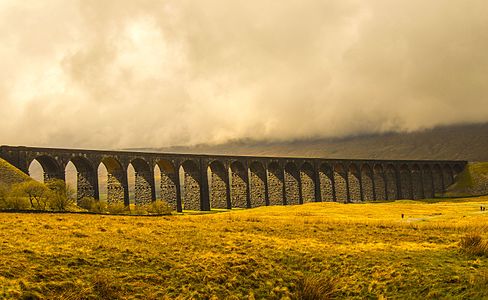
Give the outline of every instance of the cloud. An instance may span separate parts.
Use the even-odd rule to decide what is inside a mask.
[[[412,131],[445,124],[488,121],[488,86],[485,79],[488,72],[488,30],[486,1],[387,1],[331,0],[237,1],[214,0],[202,1],[68,1],[51,0],[40,2],[3,1],[0,5],[0,122],[2,143],[45,146],[101,148],[154,147],[208,142],[219,143],[234,139],[283,140],[339,136],[390,131]]]

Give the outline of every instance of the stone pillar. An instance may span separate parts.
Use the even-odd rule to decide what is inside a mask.
[[[81,172],[77,172],[77,199],[79,200],[85,197],[91,197],[95,199],[99,199],[98,182],[98,176],[94,176],[93,172],[83,171],[79,171]]]
[[[287,183],[286,180],[286,172],[285,167],[284,165],[282,169],[282,173],[281,175],[283,179],[282,182],[282,203],[283,205],[287,205],[288,204],[286,192]]]
[[[247,173],[246,188],[246,204],[247,208],[251,208],[252,207],[251,202],[251,172],[249,168],[249,166],[246,166]]]
[[[146,170],[136,170],[135,175],[135,205],[146,205],[151,203],[155,197],[154,196],[154,186],[150,183],[154,183],[153,172]]]
[[[181,209],[181,199],[180,180],[178,172],[170,172],[160,169],[161,178],[160,185],[160,190],[161,188],[160,195],[161,199],[165,201],[174,209],[178,210],[178,197],[179,195],[180,207]]]
[[[232,177],[232,173],[229,173],[229,168],[226,167],[227,180],[226,185],[226,193],[227,209],[231,209],[232,208],[231,195]]]
[[[108,172],[107,177],[108,175],[107,182],[107,203],[124,203],[127,207],[129,204],[129,199],[127,175],[125,171],[121,169],[116,169]]]
[[[314,175],[314,179],[313,177],[315,188],[315,201],[318,202],[322,202],[322,195],[321,188],[320,175],[319,166],[317,165],[315,166]]]
[[[200,185],[201,189],[200,194],[201,210],[205,211],[209,211],[210,209],[210,196],[208,182],[208,178],[206,162],[202,159],[200,161],[200,169],[201,183]]]
[[[175,175],[174,179],[176,194],[176,208],[177,212],[182,212],[183,210],[181,190],[181,185],[179,173],[179,169],[178,167],[175,171]]]

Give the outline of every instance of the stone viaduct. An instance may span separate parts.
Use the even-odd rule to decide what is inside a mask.
[[[45,181],[52,178],[65,179],[65,167],[71,161],[77,169],[77,199],[89,196],[99,200],[98,168],[101,163],[105,165],[108,175],[107,182],[108,202],[122,202],[129,205],[129,194],[127,172],[128,167],[131,163],[135,171],[135,204],[149,203],[156,200],[155,184],[160,185],[161,190],[160,197],[172,205],[177,211],[188,210],[209,210],[213,208],[248,208],[269,205],[289,205],[323,201],[352,202],[432,198],[437,193],[444,191],[454,180],[455,176],[465,168],[467,161],[360,160],[312,158],[266,157],[176,154],[44,148],[0,146],[0,156],[27,174],[32,161],[37,160],[43,168]],[[161,172],[161,180],[156,184],[154,173],[157,164]]]

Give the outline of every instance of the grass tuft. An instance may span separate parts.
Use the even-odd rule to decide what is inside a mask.
[[[294,299],[299,300],[322,300],[331,299],[336,289],[337,284],[335,279],[323,274],[316,274],[314,275],[309,275],[302,278],[297,284],[297,288]]]
[[[488,242],[484,241],[480,234],[476,233],[470,233],[461,238],[460,245],[460,247],[462,251],[469,255],[478,256],[488,256]]]

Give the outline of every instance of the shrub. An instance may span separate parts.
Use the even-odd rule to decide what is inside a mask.
[[[147,206],[147,210],[150,214],[165,215],[169,215],[171,214],[173,210],[171,206],[165,201],[161,200],[156,200],[149,205]]]
[[[150,205],[141,204],[137,204],[136,206],[135,204],[133,211],[131,211],[131,214],[138,215],[147,215]]]
[[[78,206],[87,210],[88,211],[96,213],[105,213],[108,211],[107,207],[107,203],[93,198],[94,197],[84,197],[78,200]]]
[[[318,300],[331,299],[334,292],[336,288],[336,280],[330,277],[323,274],[318,274],[314,275],[309,275],[304,277],[298,282],[295,293],[293,299],[300,300]]]
[[[30,207],[34,209],[45,210],[47,209],[47,205],[49,200],[49,190],[45,184],[32,180],[30,180],[25,182],[19,183],[12,186],[11,195],[17,197],[24,197],[28,199],[30,204]]]
[[[461,240],[459,244],[462,252],[463,251],[465,253],[469,255],[478,256],[488,256],[488,242],[483,240],[481,236],[477,233],[471,233],[461,238]]]
[[[75,200],[76,196],[74,190],[69,186],[62,180],[58,179],[52,179],[45,183],[50,190],[49,205],[53,210],[64,211],[68,210],[75,204]]]
[[[27,198],[23,197],[15,196],[8,195],[2,199],[4,200],[0,200],[0,207],[1,209],[14,210],[26,210],[30,208],[30,204]]]
[[[110,214],[127,214],[128,212],[128,207],[125,206],[124,203],[120,202],[116,202],[114,203],[108,203],[107,205],[107,209]]]

